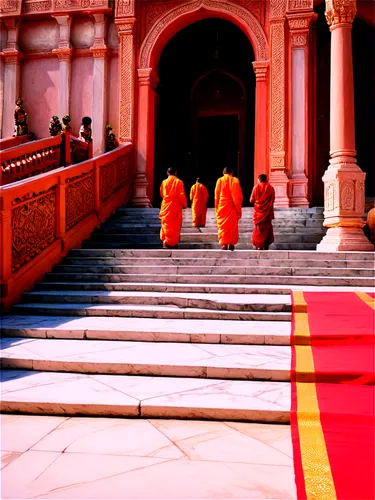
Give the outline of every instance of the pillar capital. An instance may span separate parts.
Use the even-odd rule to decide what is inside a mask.
[[[4,60],[5,64],[19,64],[23,57],[22,53],[19,50],[5,49],[4,50],[1,54],[1,56]]]
[[[58,49],[53,50],[57,55],[59,50],[63,53],[62,51],[66,51],[71,49],[70,40],[70,33],[72,17],[68,15],[54,15],[54,17],[57,22],[59,26],[59,34]]]
[[[255,61],[252,63],[256,78],[256,81],[266,81],[269,65],[269,61]]]
[[[20,19],[12,18],[2,19],[7,29],[7,41],[5,50],[14,51],[19,51],[18,43],[18,39],[19,31],[22,21]]]
[[[158,84],[158,79],[154,76],[152,68],[147,68],[143,69],[138,69],[138,85],[141,86],[148,86],[155,90]]]
[[[355,17],[357,9],[356,8],[356,0],[326,0],[326,9],[325,13],[327,21],[331,29],[340,24],[351,24]]]
[[[119,35],[129,35],[133,34],[136,21],[136,19],[134,18],[128,17],[130,18],[120,19],[116,19],[115,22],[116,27]]]

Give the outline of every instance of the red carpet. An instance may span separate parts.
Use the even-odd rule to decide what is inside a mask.
[[[331,500],[375,500],[375,334],[374,330],[375,294],[340,292],[293,292],[292,363],[292,409],[291,418],[295,471],[298,499]]]

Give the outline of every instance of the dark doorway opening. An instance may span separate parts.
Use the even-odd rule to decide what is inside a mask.
[[[236,171],[238,171],[239,139],[239,116],[235,115],[219,116],[211,116],[197,117],[195,126],[196,142],[196,147],[195,168],[194,177],[199,176],[201,180],[209,190],[210,196],[209,206],[213,206],[214,202],[213,195],[217,179],[221,176],[224,167],[230,166]]]
[[[169,166],[177,167],[179,177],[183,180],[187,196],[198,174],[208,183],[211,204],[213,203],[215,183],[225,166],[230,163],[240,179],[244,194],[245,204],[249,197],[253,184],[254,164],[255,77],[251,62],[255,59],[252,47],[246,36],[238,27],[227,21],[215,17],[194,23],[182,30],[173,37],[166,46],[161,56],[158,69],[159,85],[157,89],[155,132],[154,194],[153,205],[157,206],[160,202],[159,188]]]

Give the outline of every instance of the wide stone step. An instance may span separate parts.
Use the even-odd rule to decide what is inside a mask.
[[[13,312],[18,315],[30,314],[35,315],[84,316],[101,316],[147,318],[174,319],[202,319],[256,321],[291,321],[291,313],[287,312],[228,311],[222,310],[212,310],[200,308],[183,308],[178,306],[137,304],[107,304],[103,305],[88,303],[66,303],[62,304],[56,303],[23,303],[13,306]]]
[[[71,249],[68,256],[95,257],[124,257],[128,258],[137,257],[147,258],[166,257],[197,259],[198,258],[213,258],[223,260],[229,260],[249,258],[260,259],[294,259],[333,260],[354,260],[375,262],[375,252],[333,252],[297,251],[287,251],[237,250],[233,252],[226,252],[216,249],[205,251],[199,249],[195,250],[168,249],[148,250],[123,250],[119,249],[115,250],[85,249]]]
[[[103,226],[96,230],[95,234],[100,234],[123,233],[129,235],[136,235],[140,234],[155,235],[159,237],[160,231],[160,226],[152,226],[152,227],[111,224],[109,225]],[[322,237],[326,231],[318,226],[316,228],[303,226],[299,227],[294,226],[274,225],[274,233],[275,237],[282,234],[313,234],[318,234]],[[217,238],[217,227],[213,225],[200,228],[196,228],[188,226],[182,226],[181,231],[181,235],[215,235]],[[253,227],[249,225],[239,225],[240,236],[245,234],[251,236],[253,231]]]
[[[197,284],[201,283],[208,284],[225,284],[254,285],[258,284],[267,285],[286,285],[290,286],[294,285],[327,286],[355,286],[374,287],[374,278],[354,277],[346,277],[345,275],[341,277],[323,276],[318,275],[314,276],[304,276],[252,275],[180,275],[173,274],[169,275],[141,274],[106,274],[84,273],[48,273],[45,277],[46,281],[80,282],[127,283],[164,283]]]
[[[189,266],[185,265],[181,266],[139,266],[135,265],[131,266],[123,266],[119,265],[115,266],[89,265],[69,265],[62,264],[54,266],[54,272],[79,274],[83,273],[104,274],[133,275],[141,274],[142,275],[186,275],[235,276],[239,275],[244,276],[264,275],[267,276],[310,276],[357,277],[370,277],[375,278],[375,271],[372,269],[348,268],[308,267],[282,267],[260,266],[233,266],[229,267],[225,266]]]
[[[111,304],[156,305],[171,305],[183,308],[196,308],[214,310],[241,311],[276,312],[284,312],[291,311],[291,300],[290,296],[284,295],[266,295],[262,294],[252,295],[211,294],[197,293],[183,294],[156,292],[131,292],[115,291],[111,292],[89,291],[81,291],[78,293],[74,291],[63,291],[65,292],[53,291],[46,292],[40,291],[32,291],[34,292],[25,293],[23,297],[26,302],[43,303],[74,303]]]
[[[266,285],[262,284],[254,285],[232,285],[196,283],[187,284],[171,283],[145,283],[141,282],[137,283],[129,283],[83,282],[72,282],[40,282],[35,284],[35,289],[48,291],[53,290],[68,290],[75,291],[79,290],[96,291],[143,291],[147,292],[192,293],[213,293],[236,294],[274,294],[278,295],[282,294],[289,295],[292,289],[295,290],[329,292],[341,292],[354,291],[350,286],[340,286],[332,287],[328,286],[300,285],[288,285],[284,284],[274,285]],[[365,292],[373,292],[373,287],[363,287],[361,290]]]
[[[278,321],[254,321],[248,322],[228,320],[224,322],[217,320],[155,319],[151,318],[127,318],[126,322],[122,318],[114,317],[77,317],[55,316],[15,316],[2,317],[2,335],[9,337],[104,340],[117,340],[144,342],[171,342],[216,344],[275,345],[290,345],[291,326],[290,322]]]
[[[317,214],[323,214],[325,208],[321,207],[311,207],[307,208],[297,207],[290,207],[282,208],[274,207],[275,214],[279,213],[292,214],[304,213]],[[159,213],[159,207],[145,208],[135,208],[121,207],[116,210],[116,213],[123,214],[135,215],[154,214]],[[249,212],[253,212],[253,207],[243,207],[243,213]],[[214,213],[214,207],[208,207],[207,210],[208,213]],[[192,211],[188,207],[183,213],[188,213]]]
[[[291,350],[289,346],[220,345],[169,343],[116,341],[44,339],[4,338],[1,341],[1,357],[2,369],[24,369],[40,371],[103,374],[163,376],[247,380],[290,381]]]
[[[151,418],[173,418],[252,421],[261,422],[288,423],[290,419],[291,392],[289,382],[241,381],[194,378],[182,378],[114,375],[97,375],[6,370],[2,374],[2,389],[1,412],[17,412],[37,414],[109,416]]]
[[[217,264],[217,259],[211,258],[176,258],[172,257],[162,258],[157,257],[153,258],[147,257],[143,258],[139,257],[128,258],[124,257],[68,257],[63,258],[63,265],[73,265],[78,266],[83,264],[91,266],[96,266],[100,265],[109,266],[176,266],[180,267],[187,266],[213,266]],[[374,269],[374,263],[370,261],[366,261],[328,260],[307,260],[297,259],[293,261],[293,267],[312,267],[345,268]],[[285,259],[261,259],[245,258],[245,255],[243,259],[236,259],[232,262],[237,266],[266,266],[285,267]]]

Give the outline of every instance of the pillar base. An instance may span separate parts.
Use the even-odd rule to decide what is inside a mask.
[[[269,182],[274,187],[275,191],[275,201],[274,206],[278,208],[286,208],[290,206],[289,198],[288,196],[287,189],[289,180],[284,171],[271,171]]]
[[[330,227],[320,243],[317,246],[317,251],[322,252],[335,252],[339,251],[348,252],[352,251],[359,252],[370,252],[374,251],[374,245],[371,244],[364,234],[362,229],[358,227]]]
[[[303,178],[299,179],[295,178],[290,179],[289,184],[290,196],[289,194],[290,202],[290,207],[294,207],[307,208],[309,207],[309,202],[307,196],[307,179],[304,175]]]
[[[147,195],[147,187],[148,183],[146,177],[142,174],[138,174],[134,182],[134,192],[131,204],[132,207],[137,208],[151,208],[152,205]]]

